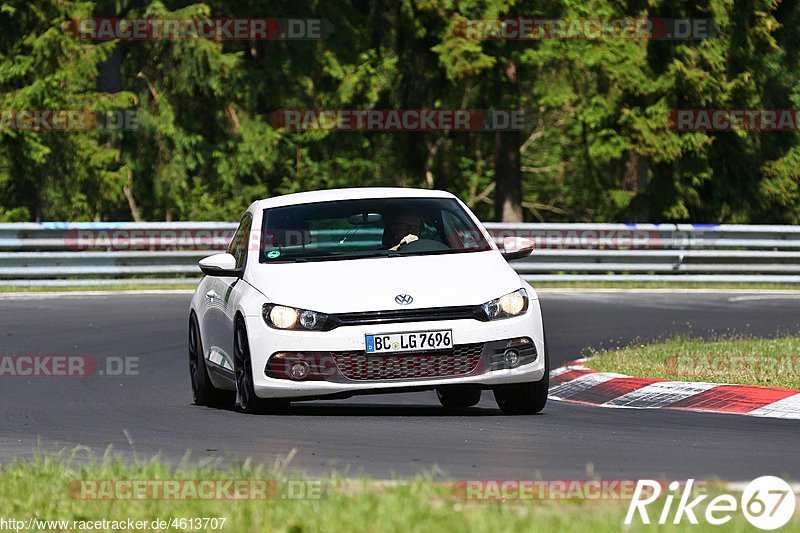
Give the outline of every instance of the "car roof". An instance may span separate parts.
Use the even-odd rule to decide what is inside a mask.
[[[292,205],[321,202],[356,199],[391,198],[456,198],[453,194],[445,191],[425,189],[390,187],[364,187],[362,188],[348,188],[321,190],[297,193],[279,196],[254,202],[251,207],[255,210]]]

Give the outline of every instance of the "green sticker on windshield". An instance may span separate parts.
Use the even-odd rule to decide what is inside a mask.
[[[268,258],[273,259],[279,257],[281,254],[282,253],[278,250],[273,250],[269,252],[268,251],[267,256]]]

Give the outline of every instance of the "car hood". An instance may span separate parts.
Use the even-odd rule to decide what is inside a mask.
[[[325,261],[321,262],[263,264],[253,265],[245,279],[274,303],[327,313],[339,313],[470,305],[477,305],[501,296],[522,287],[520,278],[497,251],[487,251],[457,254]],[[395,296],[406,293],[414,298],[412,304],[401,306],[395,302]]]

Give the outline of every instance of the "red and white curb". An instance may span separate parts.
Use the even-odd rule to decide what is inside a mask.
[[[551,370],[549,397],[555,400],[595,405],[603,407],[647,409],[660,408],[719,413],[742,414],[752,416],[800,420],[800,391],[791,389],[697,382],[676,382],[657,379],[632,377],[620,374],[601,372],[585,367],[582,360]]]

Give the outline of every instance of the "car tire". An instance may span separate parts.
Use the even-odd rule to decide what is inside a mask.
[[[549,361],[549,352],[545,335],[544,344],[545,368],[543,377],[539,381],[509,386],[496,387],[493,391],[496,402],[503,414],[510,415],[529,415],[541,412],[544,408],[548,399],[550,366]]]
[[[240,318],[236,323],[234,334],[234,353],[236,388],[236,397],[241,411],[247,414],[257,414],[278,413],[286,411],[289,406],[289,402],[284,400],[264,399],[257,396],[254,391],[252,361],[250,355],[248,336],[243,322]]]
[[[471,407],[477,405],[481,398],[481,390],[477,388],[467,387],[460,387],[456,388],[452,388],[436,389],[437,394],[440,404],[444,407],[450,409],[458,409]]]
[[[233,404],[234,398],[233,393],[215,388],[210,380],[205,363],[203,347],[196,316],[192,314],[189,325],[189,338],[188,342],[189,352],[189,368],[193,394],[193,400],[196,405],[212,407],[227,407]]]

